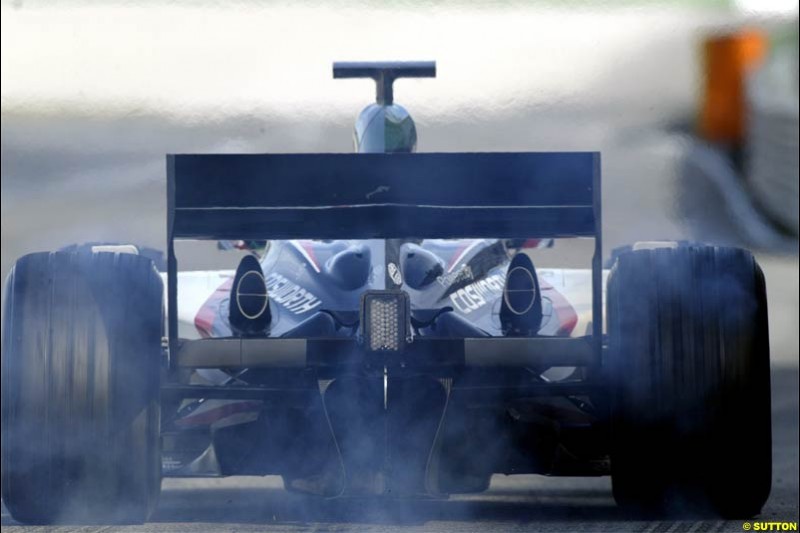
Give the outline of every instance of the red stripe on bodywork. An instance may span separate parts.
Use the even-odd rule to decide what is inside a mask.
[[[459,259],[461,254],[472,244],[472,240],[467,240],[460,243],[451,256],[447,264],[446,270],[449,272],[455,265],[456,261]]]
[[[184,427],[208,425],[232,415],[240,413],[260,410],[263,402],[253,401],[240,401],[226,404],[216,407],[195,415],[190,415],[175,422],[175,426]]]
[[[208,338],[212,336],[214,322],[216,318],[220,302],[224,299],[229,297],[233,281],[233,278],[229,278],[220,285],[212,294],[201,307],[196,316],[194,322],[197,330],[203,338]]]
[[[559,327],[556,334],[560,336],[567,336],[571,334],[578,322],[578,316],[573,306],[551,285],[540,278],[539,282],[541,291],[548,291],[548,296],[552,302],[553,310],[559,323]]]
[[[298,242],[308,255],[308,257],[312,262],[315,270],[320,271],[320,265],[318,260],[315,254],[313,241],[302,240]]]

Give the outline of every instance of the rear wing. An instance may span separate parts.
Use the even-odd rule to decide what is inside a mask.
[[[419,153],[397,154],[196,154],[167,156],[169,334],[171,344],[177,337],[177,262],[174,251],[175,239],[246,239],[509,238],[593,237],[596,241],[593,262],[593,329],[597,340],[602,332],[600,154],[593,152],[556,152],[552,153]]]
[[[599,189],[599,153],[427,153],[423,154],[280,154],[252,155],[168,155],[168,177],[170,238],[215,239],[271,239],[306,238],[324,239],[411,238],[552,237],[595,236],[599,223],[595,194]]]

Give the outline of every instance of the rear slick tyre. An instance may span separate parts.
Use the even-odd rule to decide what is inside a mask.
[[[619,505],[633,511],[652,513],[708,512],[727,518],[747,519],[759,513],[769,494],[771,485],[771,427],[769,353],[765,283],[763,273],[750,253],[740,249],[700,246],[633,251],[619,255],[608,281],[609,368],[613,384],[611,469],[614,496]]]
[[[2,373],[2,491],[5,504],[14,519],[27,523],[142,523],[155,507],[160,490],[159,391],[163,305],[162,281],[150,260],[137,255],[105,252],[90,254],[57,252],[29,254],[17,261],[6,282]]]

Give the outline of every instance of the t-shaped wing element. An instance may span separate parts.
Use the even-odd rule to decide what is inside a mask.
[[[393,83],[396,79],[404,77],[436,77],[436,61],[390,61],[386,62],[333,62],[333,77],[337,79],[342,78],[372,78],[376,83],[376,103],[383,105],[391,105],[393,101]]]

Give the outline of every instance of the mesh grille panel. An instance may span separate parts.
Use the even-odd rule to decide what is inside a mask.
[[[374,351],[398,351],[400,347],[400,307],[397,298],[391,297],[374,297],[368,298],[369,342],[369,350]]]

